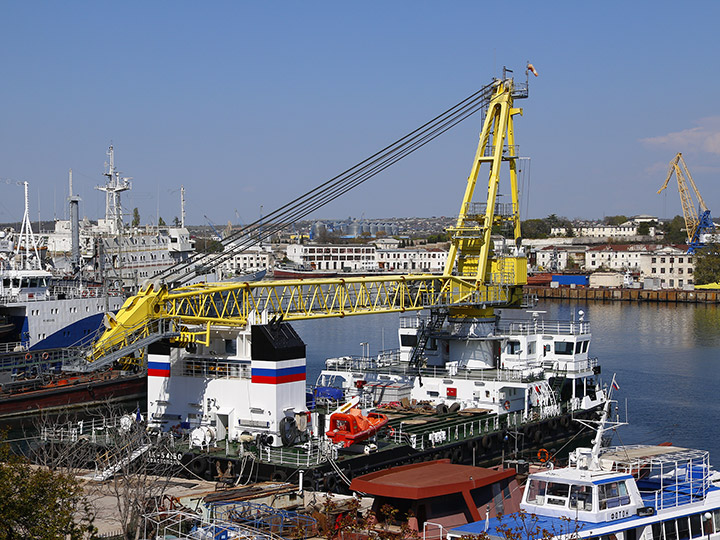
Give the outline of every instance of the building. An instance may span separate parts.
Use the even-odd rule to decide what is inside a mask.
[[[397,271],[438,273],[443,271],[448,254],[447,250],[436,248],[398,248],[394,249],[378,249],[376,254],[377,258],[377,265],[380,270]]]
[[[312,245],[290,244],[287,248],[286,256],[292,263],[309,268],[320,270],[349,271],[363,271],[374,270],[378,268],[376,261],[376,249],[374,245],[359,244],[321,245]]]
[[[640,274],[642,279],[649,278],[658,278],[661,288],[686,288],[694,285],[694,264],[693,257],[687,254],[687,246],[683,245],[677,246],[659,246],[656,250],[643,254],[641,258],[641,267]]]

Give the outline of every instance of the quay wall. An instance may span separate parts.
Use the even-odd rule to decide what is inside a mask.
[[[527,293],[536,295],[538,299],[603,300],[612,301],[651,302],[678,303],[700,303],[709,304],[720,303],[720,290],[696,290],[690,291],[670,289],[656,290],[616,288],[560,287],[553,288],[548,286],[526,285],[523,290]]]

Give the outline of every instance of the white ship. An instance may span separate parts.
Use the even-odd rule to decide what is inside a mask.
[[[71,220],[57,221],[53,233],[34,234],[30,223],[27,190],[25,185],[25,210],[20,233],[10,229],[0,233],[0,352],[27,351],[30,356],[27,360],[42,359],[44,350],[58,349],[85,344],[95,338],[106,312],[116,312],[130,293],[155,275],[179,262],[186,260],[195,250],[186,227],[130,227],[124,224],[120,193],[131,188],[129,179],[121,177],[114,164],[114,150],[111,145],[108,153],[109,165],[105,175],[108,179],[106,184],[98,188],[106,193],[106,216],[95,224],[79,219],[79,196],[69,196]],[[70,194],[74,192],[70,172]]]

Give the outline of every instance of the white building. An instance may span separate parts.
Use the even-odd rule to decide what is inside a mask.
[[[227,276],[247,274],[261,270],[267,270],[271,268],[273,259],[271,253],[259,246],[252,246],[239,253],[236,253],[230,258],[222,263],[223,275]],[[225,250],[232,250],[232,246],[228,245]]]
[[[382,249],[377,250],[377,264],[380,270],[394,271],[425,272],[435,273],[444,271],[446,259],[447,261],[448,251],[436,248],[398,248],[396,249]]]
[[[290,244],[287,248],[287,258],[293,263],[318,270],[352,271],[367,270],[374,270],[378,268],[376,261],[376,248],[372,245],[312,245]]]
[[[692,255],[686,254],[687,246],[660,246],[655,251],[643,254],[641,258],[641,278],[658,278],[661,288],[684,288],[694,284],[694,264]]]

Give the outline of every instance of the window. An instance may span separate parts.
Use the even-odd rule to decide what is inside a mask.
[[[573,347],[574,347],[572,342],[555,342],[555,354],[560,355],[573,355]]]
[[[656,263],[656,257],[652,257],[651,259],[651,263]]]
[[[507,354],[520,354],[521,351],[520,346],[520,342],[518,341],[508,341],[506,349]]]
[[[590,486],[572,485],[570,491],[570,508],[582,511],[592,511],[592,487]]]
[[[665,267],[661,267],[660,272],[662,274],[664,274],[666,269]]]
[[[651,273],[655,274],[657,271],[655,267],[652,267],[651,269]]]
[[[546,489],[546,482],[538,480],[530,480],[528,484],[527,491],[527,502],[542,505],[544,504],[544,500]]]
[[[599,486],[599,500],[600,510],[608,509],[626,505],[630,503],[630,498],[628,494],[626,485],[624,481],[612,482],[605,484]]]
[[[566,506],[568,501],[569,491],[570,486],[568,484],[553,482],[548,482],[546,489],[546,504],[551,505]]]

